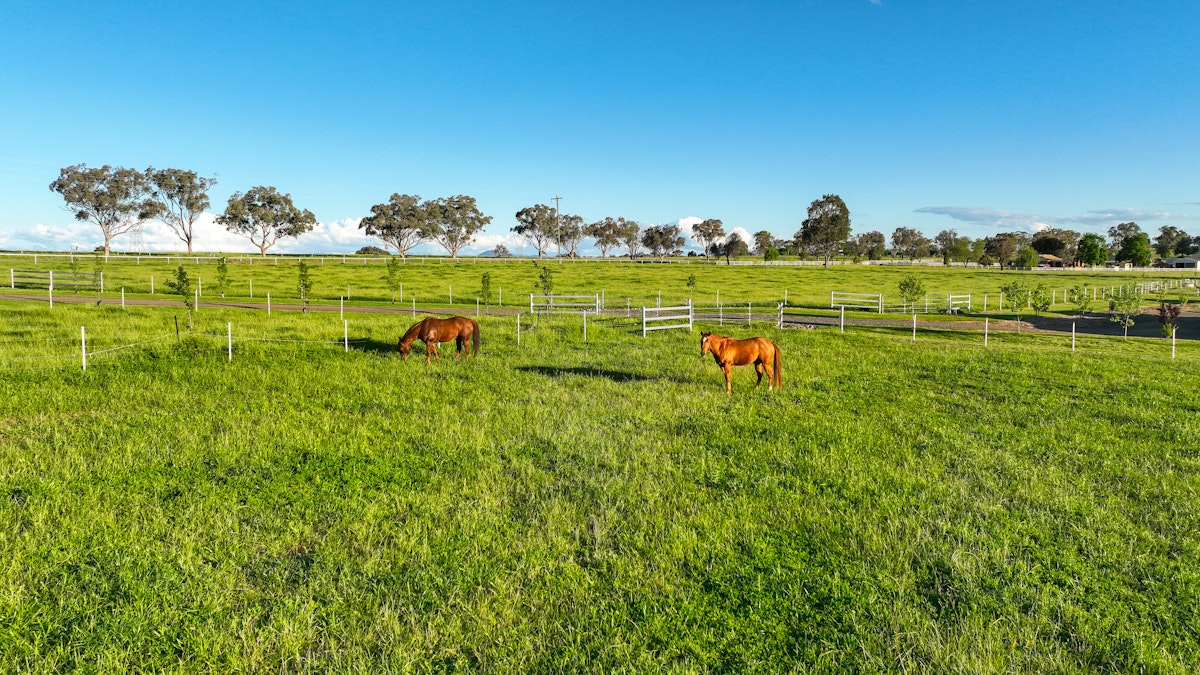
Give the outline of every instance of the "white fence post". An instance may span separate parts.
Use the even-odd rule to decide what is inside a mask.
[[[985,348],[988,344],[989,320],[986,316],[985,319],[984,343]]]
[[[15,271],[10,267],[10,289],[15,289]]]
[[[747,306],[747,323],[748,327],[752,325],[752,303],[748,301]]]
[[[151,274],[150,281],[150,292],[152,296],[155,292],[154,276],[152,275]]]
[[[416,316],[415,301],[415,297],[414,295],[411,299],[412,307],[412,316],[414,317]]]
[[[81,343],[82,365],[83,370],[86,371],[87,365],[86,338],[86,330],[84,326],[81,326]]]
[[[1074,352],[1076,344],[1076,322],[1072,322],[1072,334],[1071,351]]]
[[[253,298],[254,297],[253,290],[253,280],[251,277],[249,280],[249,297]]]
[[[915,311],[912,317],[912,342],[915,342],[916,338],[916,333],[917,323]]]
[[[643,338],[645,338],[647,334],[646,312],[646,308],[644,305],[642,308],[642,326]]]
[[[1172,325],[1172,332],[1171,336],[1172,342],[1172,350],[1171,354],[1172,354],[1171,358],[1174,359],[1176,352],[1176,335],[1177,327]]]
[[[839,332],[844,334],[844,324],[845,308],[843,305],[840,309]]]
[[[232,360],[232,343],[231,322],[227,322],[227,347],[228,361],[231,362]]]
[[[344,321],[344,298],[339,298],[339,319]]]
[[[269,318],[271,315],[271,296],[269,292],[267,294],[267,306],[266,304],[268,316]]]
[[[121,306],[123,310],[125,307],[125,291],[124,287],[121,287]]]
[[[520,346],[521,342],[521,314],[522,313],[518,312],[517,317],[517,345]]]
[[[583,340],[586,344],[587,340],[587,312],[582,310],[583,328]]]
[[[194,310],[198,312],[199,306],[199,292],[198,288],[194,290]]]
[[[348,354],[348,321],[343,320],[344,328],[344,334],[343,338],[344,346],[344,351]]]

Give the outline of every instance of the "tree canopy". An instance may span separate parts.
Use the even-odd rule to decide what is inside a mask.
[[[1083,264],[1094,265],[1103,265],[1108,259],[1109,251],[1102,236],[1094,233],[1088,233],[1083,235],[1079,242],[1077,252],[1076,259]]]
[[[217,181],[215,177],[201,177],[194,171],[169,168],[158,170],[151,167],[146,170],[145,174],[151,185],[151,197],[157,204],[157,217],[165,224],[185,243],[189,254],[193,253],[195,223],[210,205],[208,191]]]
[[[897,227],[891,236],[893,252],[895,255],[912,259],[923,257],[929,255],[930,240],[916,230],[905,227]]]
[[[1139,232],[1128,235],[1123,238],[1119,249],[1115,256],[1116,260],[1123,261],[1129,261],[1134,267],[1147,267],[1151,264],[1153,257],[1153,251],[1150,246],[1148,236],[1144,233]]]
[[[534,206],[523,208],[514,215],[518,224],[510,229],[536,248],[538,258],[542,257],[550,245],[556,238],[556,211],[551,207],[544,204],[535,204]]]
[[[685,242],[678,225],[672,224],[668,225],[659,225],[648,227],[642,235],[642,244],[654,255],[661,258],[671,255],[679,255]]]
[[[312,230],[317,222],[314,214],[306,209],[302,210],[295,206],[290,194],[280,194],[274,186],[256,186],[244,193],[236,192],[229,198],[225,212],[215,219],[229,231],[247,238],[260,249],[262,256],[282,238],[295,237]]]
[[[478,208],[474,197],[459,195],[447,198],[441,198],[427,203],[428,218],[426,224],[425,237],[444,247],[455,260],[459,251],[473,241],[478,232],[491,222],[492,218],[483,214]]]
[[[577,248],[584,235],[583,218],[577,215],[559,213],[554,235],[554,241],[558,249],[558,255],[561,257],[565,255],[571,258],[577,257]]]
[[[722,239],[725,235],[722,221],[718,219],[706,219],[692,227],[692,239],[699,243],[704,250],[705,256],[708,257],[708,245]]]
[[[377,237],[383,241],[386,246],[394,248],[401,257],[406,257],[407,253],[424,239],[424,234],[428,227],[428,212],[426,206],[418,195],[412,195],[393,193],[388,202],[371,206],[371,215],[363,218],[358,226],[369,235]]]
[[[139,228],[144,221],[157,216],[160,207],[151,194],[152,186],[145,174],[138,170],[107,165],[92,169],[81,163],[61,169],[59,178],[50,184],[49,189],[61,195],[68,210],[80,221],[93,223],[100,227],[104,238],[103,251],[108,256],[114,238]]]
[[[628,222],[623,218],[606,217],[605,219],[587,225],[584,231],[585,235],[593,238],[598,249],[600,249],[602,258],[607,258],[608,251],[620,245],[622,238],[622,233],[628,226]]]
[[[829,260],[841,247],[849,237],[851,227],[849,210],[843,200],[837,194],[826,194],[821,198],[812,202],[808,209],[808,217],[803,221],[800,231],[796,233],[796,239],[802,242],[824,258],[824,266],[828,267]]]

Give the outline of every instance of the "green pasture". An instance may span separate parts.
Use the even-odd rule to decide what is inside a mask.
[[[1188,272],[1164,270],[1161,274],[1103,271],[1003,271],[999,269],[855,265],[839,265],[831,267],[741,266],[691,260],[690,264],[614,261],[464,259],[457,262],[438,257],[411,257],[399,267],[396,279],[403,289],[389,289],[387,266],[379,258],[331,256],[305,258],[313,281],[312,302],[336,304],[341,297],[358,304],[399,304],[436,307],[452,306],[473,307],[481,295],[483,273],[489,272],[494,306],[502,298],[506,307],[528,306],[528,295],[536,291],[540,266],[550,267],[556,294],[603,294],[608,307],[654,305],[661,299],[664,306],[692,299],[696,304],[777,303],[786,300],[792,307],[829,308],[830,292],[883,293],[890,304],[899,302],[898,283],[905,274],[917,274],[930,296],[972,294],[974,307],[981,307],[986,293],[989,310],[999,314],[999,287],[1016,276],[1033,283],[1044,283],[1056,292],[1057,303],[1051,310],[1066,312],[1065,291],[1077,284],[1109,288],[1137,282],[1189,278]],[[95,255],[77,255],[77,272],[87,276],[103,270],[106,298],[118,297],[123,288],[128,297],[150,297],[152,285],[156,298],[170,295],[166,281],[181,263],[194,284],[202,289],[202,300],[220,300],[216,264],[205,257],[146,257],[114,256],[97,267]],[[265,302],[268,292],[277,303],[298,301],[296,258],[229,256],[226,300]],[[0,258],[0,279],[7,279],[10,269],[53,271],[60,276],[71,271],[68,259],[42,256],[35,265],[32,257]],[[88,288],[77,292],[61,285],[57,294],[96,295]],[[1197,299],[1196,288],[1187,288],[1185,300]],[[1106,309],[1103,301],[1096,301],[1094,310]]]
[[[903,329],[805,330],[725,327],[730,335],[766,334],[784,349],[783,390],[754,390],[752,370],[740,368],[728,397],[716,364],[699,356],[697,332],[664,331],[644,339],[613,317],[590,322],[585,344],[579,317],[528,320],[517,346],[514,316],[482,316],[483,353],[477,361],[425,364],[419,344],[409,361],[398,360],[394,340],[412,317],[391,313],[349,316],[349,351],[337,314],[204,308],[176,338],[173,308],[4,302],[0,310],[0,671],[9,672],[1131,672],[1194,673],[1200,666],[1200,420],[1193,377],[1200,351],[1188,343],[1172,361],[1162,339],[1089,337],[1072,353],[1061,335],[996,335],[987,349],[971,331],[922,332],[915,344]],[[758,270],[656,266],[665,284],[688,274],[769,296]],[[563,265],[564,290],[619,282],[635,266]],[[446,277],[467,284],[487,268],[514,286],[530,282],[531,263],[443,267]],[[772,288],[803,278],[791,291],[850,281],[845,271],[786,270]],[[893,280],[893,270],[863,270],[863,286]],[[290,270],[251,269],[285,288]],[[80,326],[86,326],[92,357],[80,368]],[[364,271],[327,265],[330,284]],[[233,360],[226,352],[226,325],[234,326]],[[127,283],[143,272],[120,265]]]

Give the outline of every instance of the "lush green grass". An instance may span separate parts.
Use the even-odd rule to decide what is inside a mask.
[[[716,365],[699,357],[696,333],[665,331],[644,340],[605,321],[590,324],[586,345],[577,319],[542,320],[515,344],[514,317],[483,318],[484,355],[472,363],[399,361],[392,349],[407,315],[354,316],[348,354],[337,315],[201,310],[195,332],[175,342],[172,310],[0,304],[0,600],[0,670],[415,671],[713,671],[1194,672],[1200,665],[1200,549],[1200,419],[1192,376],[1200,355],[1188,350],[1172,362],[1158,340],[1094,339],[1073,355],[1059,338],[1007,335],[987,350],[969,333],[927,334],[913,345],[904,330],[754,330],[778,341],[785,353],[783,391],[754,391],[752,371],[741,369],[727,398]],[[154,344],[94,355],[82,373],[77,343],[80,324],[97,350],[167,334]],[[226,361],[223,336],[229,320],[238,339],[252,337],[305,342],[239,341]]]
[[[918,274],[930,295],[972,294],[977,310],[987,293],[990,310],[998,309],[1000,286],[1018,275],[1032,283],[1044,282],[1057,292],[1059,312],[1069,309],[1062,296],[1071,286],[1081,283],[1107,287],[1152,280],[1187,278],[1186,271],[1157,274],[1093,271],[1001,271],[997,269],[849,265],[829,267],[747,267],[695,262],[691,264],[643,264],[616,262],[546,260],[536,264],[527,260],[500,261],[467,259],[457,263],[441,258],[412,258],[401,267],[398,279],[404,291],[396,297],[407,305],[414,297],[420,306],[448,306],[453,292],[454,304],[473,307],[481,291],[481,275],[490,271],[492,293],[509,306],[528,306],[528,294],[535,291],[539,263],[552,268],[556,294],[604,294],[608,307],[653,305],[661,295],[664,304],[674,304],[690,297],[698,304],[739,302],[774,303],[786,299],[790,305],[829,308],[830,291],[885,294],[890,304],[899,302],[897,287],[902,275]],[[355,303],[391,303],[385,265],[361,258],[332,256],[310,259],[314,301],[335,303],[347,295]],[[113,257],[104,268],[106,292],[115,298],[123,287],[129,297],[149,295],[152,276],[156,295],[164,298],[169,291],[165,281],[182,260],[194,283],[198,278],[206,301],[218,298],[216,265],[211,262],[194,263],[195,258],[177,258],[170,265],[160,258],[131,259]],[[230,261],[228,299],[249,300],[251,283],[256,300],[263,301],[269,292],[276,303],[297,301],[296,259],[257,259],[247,256]],[[31,260],[10,259],[9,267],[67,272],[65,260],[41,257],[35,266]],[[91,256],[78,263],[81,272],[93,272]],[[695,287],[687,286],[690,277],[695,276]],[[1188,289],[1189,299],[1195,298],[1195,289]],[[1093,309],[1105,309],[1101,300]]]

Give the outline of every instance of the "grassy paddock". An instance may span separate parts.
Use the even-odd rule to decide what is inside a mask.
[[[84,670],[319,671],[784,671],[923,670],[969,672],[1195,671],[1200,665],[1200,546],[1200,415],[1189,373],[1199,354],[1167,359],[1159,341],[1094,338],[1095,351],[1068,352],[1058,337],[1006,335],[986,350],[957,332],[909,342],[905,330],[754,330],[778,341],[785,352],[783,391],[754,391],[752,371],[740,368],[730,397],[712,360],[700,359],[696,333],[666,331],[644,339],[605,320],[589,324],[587,344],[578,318],[541,319],[515,344],[514,317],[483,317],[484,353],[476,362],[425,365],[420,348],[400,362],[393,347],[410,316],[370,315],[351,320],[352,349],[344,353],[337,315],[202,310],[195,331],[174,338],[173,309],[0,304],[0,554],[0,671]],[[80,370],[78,326],[87,325],[97,350],[167,334],[157,342],[96,355]],[[226,321],[242,339],[228,363],[224,340]]]
[[[1106,288],[1145,281],[1195,277],[1195,272],[1165,270],[1160,274],[1094,271],[1002,271],[998,269],[846,265],[824,269],[817,267],[750,267],[715,264],[638,264],[627,262],[495,260],[453,262],[437,258],[414,258],[402,265],[398,277],[404,292],[396,297],[407,305],[414,297],[419,306],[446,306],[450,304],[473,306],[481,291],[481,275],[490,271],[494,303],[502,290],[505,306],[528,306],[528,294],[535,291],[539,264],[552,268],[556,293],[604,294],[609,307],[656,303],[661,293],[664,304],[675,304],[690,297],[698,304],[727,303],[777,303],[786,297],[790,305],[818,308],[829,306],[830,291],[885,294],[891,304],[899,301],[897,283],[906,273],[919,275],[930,295],[971,294],[977,310],[987,293],[990,310],[998,310],[1000,286],[1016,276],[1033,283],[1043,282],[1057,292],[1057,310],[1068,310],[1062,294],[1073,285],[1083,283]],[[315,301],[335,304],[344,296],[356,303],[392,304],[393,291],[388,288],[386,266],[376,261],[365,264],[350,255],[344,265],[339,256],[306,260],[314,283],[311,298]],[[113,257],[103,268],[107,298],[116,297],[123,287],[129,297],[149,297],[152,282],[156,297],[167,296],[166,280],[181,262],[196,285],[202,285],[205,300],[218,299],[216,266],[210,261],[196,264],[193,258],[177,258],[169,265],[160,258],[146,258],[139,264],[132,259]],[[254,298],[262,301],[269,292],[275,302],[295,302],[298,295],[296,259],[256,260],[251,256],[242,261],[230,259],[226,300],[248,300],[253,285]],[[9,260],[7,266],[61,273],[68,271],[65,260],[42,258],[36,266],[29,260]],[[79,271],[90,274],[95,270],[91,256],[80,256]],[[1196,300],[1197,288],[1188,288],[1184,299]],[[695,287],[687,287],[690,276],[695,276]],[[1103,300],[1097,302],[1094,309],[1105,309]],[[73,293],[62,287],[60,294]]]

